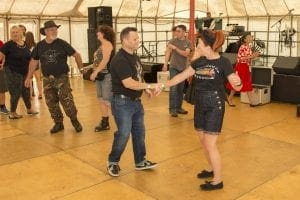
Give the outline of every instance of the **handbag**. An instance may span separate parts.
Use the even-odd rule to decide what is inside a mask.
[[[97,77],[95,79],[99,81],[100,81],[104,80],[105,76],[107,73],[99,72],[97,75]]]
[[[90,80],[90,75],[92,74],[93,70],[93,68],[90,68],[90,69],[83,71],[83,79],[86,80]]]
[[[90,80],[90,77],[93,72],[93,68],[89,68],[89,69],[83,72],[83,79],[86,80]],[[97,75],[96,80],[100,81],[104,80],[105,76],[107,73],[105,73],[99,72]]]
[[[186,90],[186,92],[184,96],[184,100],[189,103],[193,105],[194,105],[195,101],[195,89],[194,80],[192,79]]]

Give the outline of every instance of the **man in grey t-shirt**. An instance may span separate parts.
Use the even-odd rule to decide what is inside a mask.
[[[176,38],[171,39],[168,43],[166,50],[165,61],[164,65],[162,69],[163,71],[167,71],[168,65],[169,60],[170,62],[169,70],[170,72],[170,79],[177,75],[179,73],[183,71],[187,67],[188,63],[188,58],[192,49],[192,45],[190,41],[185,37],[186,31],[186,26],[182,25],[178,25],[176,28]],[[184,86],[184,82],[171,87],[169,95],[169,111],[172,117],[176,117],[180,114],[187,114],[188,112],[182,108]]]

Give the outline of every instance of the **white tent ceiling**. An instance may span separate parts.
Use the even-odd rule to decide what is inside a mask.
[[[167,17],[184,18],[189,18],[189,0],[0,0],[0,15],[5,16],[23,15],[36,16],[56,16],[79,17],[87,17],[87,7],[104,6],[111,6],[113,9],[113,17],[134,17],[138,15],[141,1],[142,5],[143,16],[148,17],[169,18]],[[195,0],[195,4],[196,16],[203,16],[206,11],[211,11],[213,16],[218,16],[220,12],[224,14],[222,16],[234,17],[243,16],[278,16],[287,14],[290,10],[294,9],[292,13],[294,15],[300,15],[300,0]]]

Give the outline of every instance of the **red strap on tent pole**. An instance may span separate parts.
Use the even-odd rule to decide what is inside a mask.
[[[190,0],[190,16],[189,31],[189,35],[188,37],[190,41],[191,41],[193,46],[194,46],[194,41],[195,27],[194,29],[195,25],[195,0]]]

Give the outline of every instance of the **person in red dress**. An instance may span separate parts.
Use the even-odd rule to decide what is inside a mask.
[[[240,92],[246,92],[249,100],[250,106],[252,107],[258,105],[253,104],[253,99],[251,91],[252,91],[252,82],[251,78],[250,65],[251,59],[253,59],[259,56],[261,54],[258,52],[252,52],[251,48],[250,44],[251,45],[253,41],[253,37],[251,36],[251,32],[245,32],[241,39],[242,44],[239,49],[237,59],[237,63],[235,67],[236,72],[242,80],[243,86]],[[230,89],[230,94],[228,98],[228,102],[230,106],[235,106],[232,101],[235,91],[230,84],[226,84],[226,88]]]

